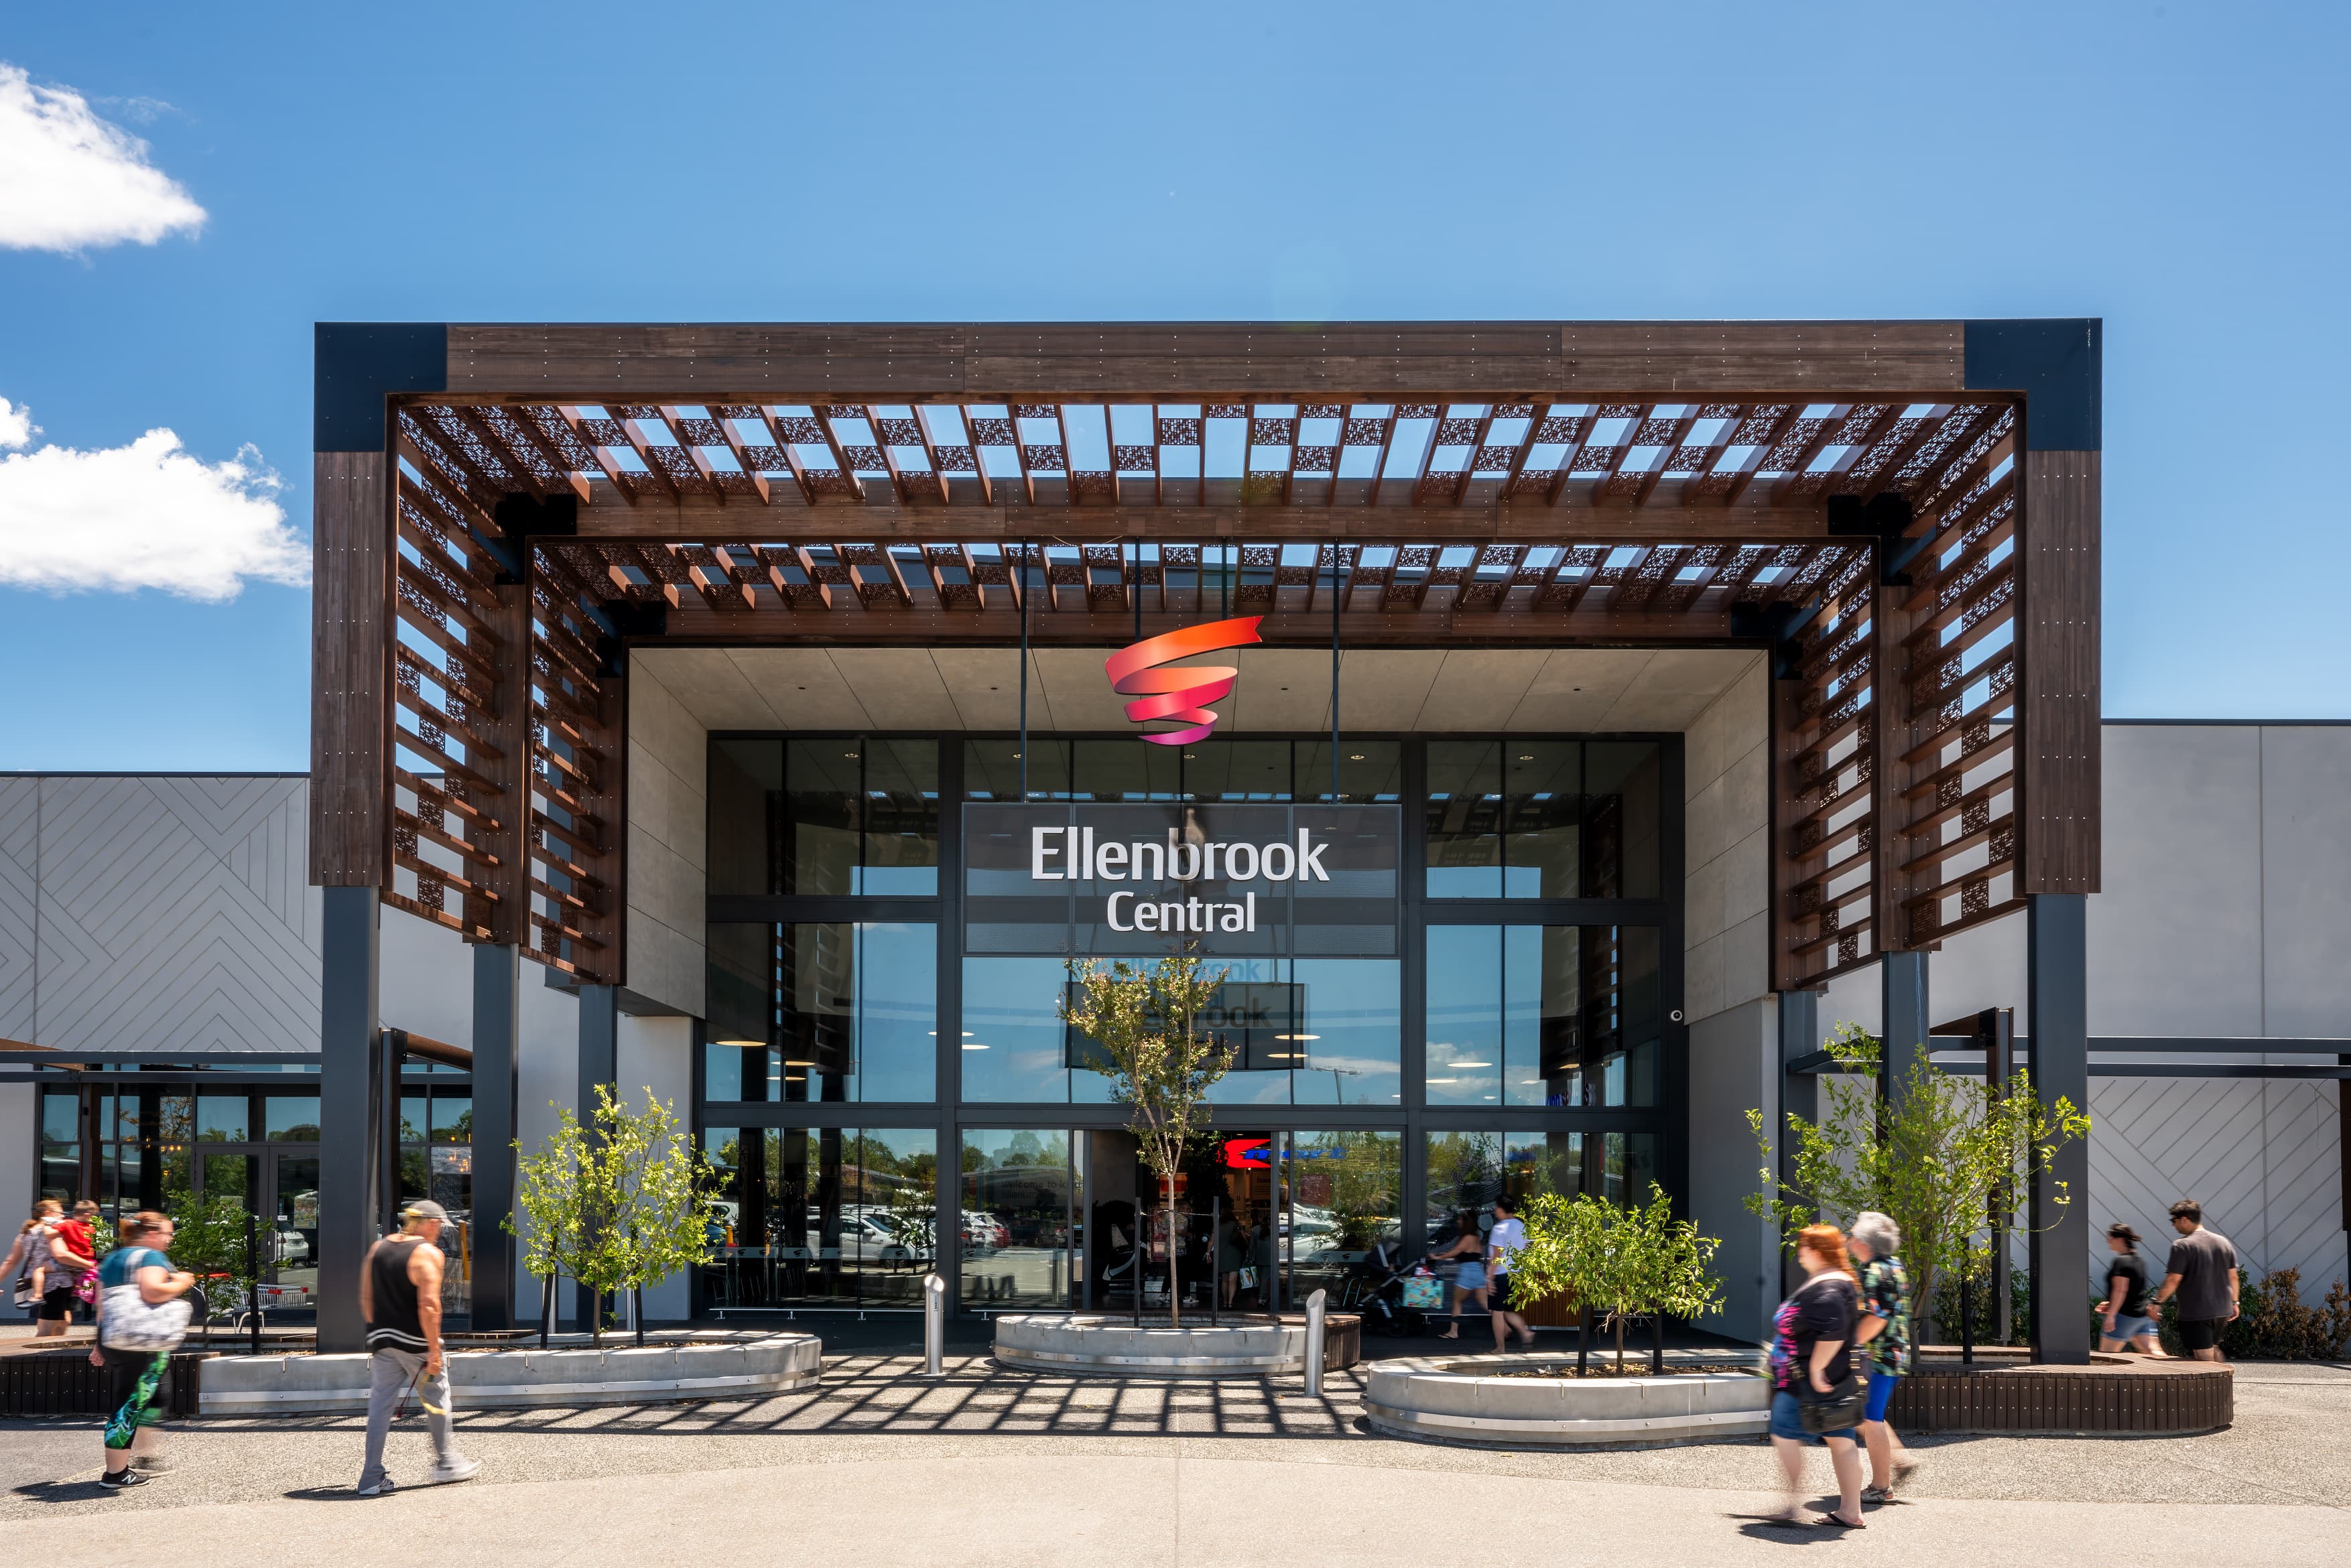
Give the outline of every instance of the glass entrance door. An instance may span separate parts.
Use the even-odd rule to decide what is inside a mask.
[[[265,1248],[271,1264],[269,1285],[274,1288],[275,1305],[281,1309],[316,1309],[319,1275],[319,1160],[315,1153],[287,1153],[272,1149],[266,1155],[266,1193],[271,1236]],[[265,1305],[269,1305],[271,1291],[265,1290]]]
[[[1164,1186],[1144,1163],[1134,1137],[1123,1130],[1089,1132],[1089,1306],[1108,1312],[1164,1313],[1168,1308],[1171,1270],[1176,1301],[1186,1313],[1276,1312],[1284,1299],[1281,1279],[1288,1207],[1283,1162],[1288,1135],[1259,1129],[1220,1128],[1194,1138],[1176,1175],[1172,1228]]]

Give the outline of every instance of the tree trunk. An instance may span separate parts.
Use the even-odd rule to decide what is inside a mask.
[[[591,1344],[601,1350],[602,1327],[601,1302],[603,1294],[601,1290],[592,1290],[591,1294]]]
[[[1165,1198],[1165,1210],[1168,1222],[1168,1248],[1167,1270],[1171,1328],[1180,1328],[1180,1304],[1177,1293],[1177,1265],[1178,1238],[1176,1232],[1175,1197],[1172,1172],[1164,1180]]]
[[[1615,1372],[1618,1376],[1623,1376],[1625,1351],[1625,1317],[1620,1312],[1614,1315],[1615,1355]]]

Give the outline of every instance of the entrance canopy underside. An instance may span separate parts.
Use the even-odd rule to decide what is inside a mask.
[[[2093,891],[2096,876],[2097,323],[2064,322],[556,327],[320,327],[316,882],[371,885],[411,911],[604,983],[626,979],[621,861],[627,654],[831,648],[982,657],[1022,641],[1093,659],[1136,636],[1228,615],[1262,615],[1267,660],[1330,648],[1451,657],[1474,650],[1769,650],[1774,662],[1774,984],[1793,987],[2006,911],[2031,891]],[[781,727],[816,727],[793,686],[759,700]]]

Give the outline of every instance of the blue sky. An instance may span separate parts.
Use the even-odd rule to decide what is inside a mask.
[[[310,327],[315,319],[527,319],[1838,317],[2100,315],[2106,320],[2105,706],[2114,716],[2351,716],[2343,388],[2328,371],[2351,361],[2346,275],[2346,26],[2341,7],[2134,5],[1527,7],[1196,5],[1191,7],[101,6],[14,7],[0,59],[149,143],[146,157],[207,214],[195,233],[76,249],[0,249],[0,394],[39,425],[38,441],[95,452],[167,426],[198,464],[276,469],[287,522],[308,531]],[[299,768],[307,766],[308,591],[256,571],[227,602],[108,590],[108,556],[93,547],[79,591],[0,586],[0,768]]]

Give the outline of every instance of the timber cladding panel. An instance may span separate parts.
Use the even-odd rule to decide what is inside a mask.
[[[2096,451],[2029,451],[2024,459],[2025,524],[2022,532],[2022,725],[2031,740],[2023,757],[2023,889],[2025,893],[2086,894],[2100,890],[2100,550],[2101,454]]]
[[[2089,1367],[1929,1367],[1901,1380],[1888,1409],[1888,1421],[1904,1429],[1918,1432],[2176,1434],[2214,1430],[2230,1425],[2233,1417],[2233,1375],[2227,1366],[2196,1363],[2193,1369],[2116,1358]]]
[[[1948,392],[1962,387],[1963,324],[1944,322],[851,324],[452,325],[448,329],[448,391],[473,394],[726,398],[787,394],[893,401],[1003,394],[1176,398],[1217,392],[1699,392],[1746,391]]]
[[[386,683],[389,591],[389,457],[384,452],[320,452],[314,458],[313,674],[311,726],[312,830],[309,836],[310,882],[315,885],[385,885]]]

